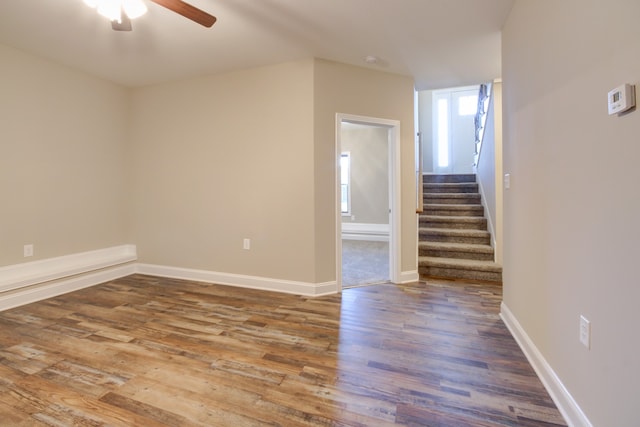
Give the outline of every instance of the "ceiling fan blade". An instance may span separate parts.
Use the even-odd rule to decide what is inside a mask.
[[[191,20],[208,28],[212,26],[216,21],[217,18],[181,0],[151,0],[151,1],[177,13]]]
[[[111,25],[113,30],[118,31],[131,31],[132,29],[131,21],[130,19],[125,13],[121,12],[121,17],[120,22],[116,21],[111,21]]]

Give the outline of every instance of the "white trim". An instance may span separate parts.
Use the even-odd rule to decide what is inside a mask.
[[[137,260],[136,245],[122,245],[114,247],[40,260],[7,266],[0,268],[0,293],[14,290],[90,272]]]
[[[419,274],[417,270],[412,270],[414,271],[404,271],[400,273],[399,281],[396,283],[403,284],[410,283],[419,281]]]
[[[336,293],[338,290],[336,282],[327,282],[318,284],[260,277],[210,271],[206,270],[191,269],[157,265],[149,264],[137,264],[136,269],[137,273],[163,277],[203,282],[238,287],[280,292],[299,295],[310,296],[321,296]]]
[[[357,223],[342,222],[342,239],[355,240],[378,241],[389,241],[390,228],[389,224],[358,223]]]
[[[389,146],[389,205],[390,210],[389,221],[390,230],[389,237],[389,274],[391,282],[399,283],[401,279],[400,267],[401,263],[401,180],[400,121],[340,113],[336,113],[336,135],[335,142],[337,157],[337,165],[334,178],[335,186],[336,214],[336,279],[338,291],[342,288],[342,216],[340,210],[340,179],[339,156],[341,152],[341,123],[346,122],[388,128]]]
[[[94,273],[68,278],[60,281],[42,284],[38,286],[34,286],[0,294],[0,311],[9,309],[60,295],[106,282],[135,273],[135,265],[132,264],[110,267]]]
[[[488,231],[489,231],[491,238],[491,244],[494,249],[494,262],[498,262],[497,261],[495,250],[497,244],[496,241],[496,234],[494,225],[491,218],[491,211],[486,204],[487,199],[485,195],[482,183],[483,182],[479,179],[479,175],[476,169],[475,173],[477,177],[477,181],[479,188],[479,192],[481,196],[481,203],[483,207],[486,214],[484,216],[487,220]],[[476,166],[473,167],[476,168]]]
[[[516,318],[503,301],[501,304],[501,311],[500,316],[532,366],[556,405],[570,427],[592,427],[592,425],[584,413],[530,338],[520,324]]]

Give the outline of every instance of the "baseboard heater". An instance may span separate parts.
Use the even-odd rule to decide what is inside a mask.
[[[342,239],[355,240],[378,241],[389,241],[390,228],[389,224],[356,223],[350,223],[344,222],[342,225]]]
[[[114,247],[91,251],[0,267],[0,310],[6,309],[100,283],[104,281],[135,272],[135,267],[131,264],[137,260],[136,245],[122,245]]]

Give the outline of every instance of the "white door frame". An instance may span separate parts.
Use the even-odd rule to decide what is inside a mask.
[[[341,191],[340,170],[341,140],[341,124],[344,122],[388,128],[389,142],[389,205],[390,212],[389,219],[389,269],[390,281],[394,283],[400,283],[401,249],[401,200],[400,177],[400,121],[347,114],[336,113],[336,171],[335,175],[336,227],[336,274],[337,290],[342,291],[342,217],[340,209]]]
[[[456,173],[456,145],[454,142],[452,130],[453,110],[453,95],[460,92],[472,92],[476,93],[479,89],[479,85],[472,86],[465,86],[438,90],[434,90],[432,96],[432,157],[433,161],[432,170],[436,173]],[[445,167],[438,166],[439,146],[439,123],[438,99],[447,99],[447,130],[448,136],[447,151],[449,159],[449,165]]]

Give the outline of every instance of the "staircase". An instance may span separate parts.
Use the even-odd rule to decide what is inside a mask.
[[[423,180],[424,202],[424,211],[419,217],[419,273],[422,278],[438,278],[472,280],[502,283],[502,267],[494,262],[494,250],[491,244],[491,237],[487,229],[487,220],[484,216],[484,210],[474,174],[450,175],[425,175]]]

